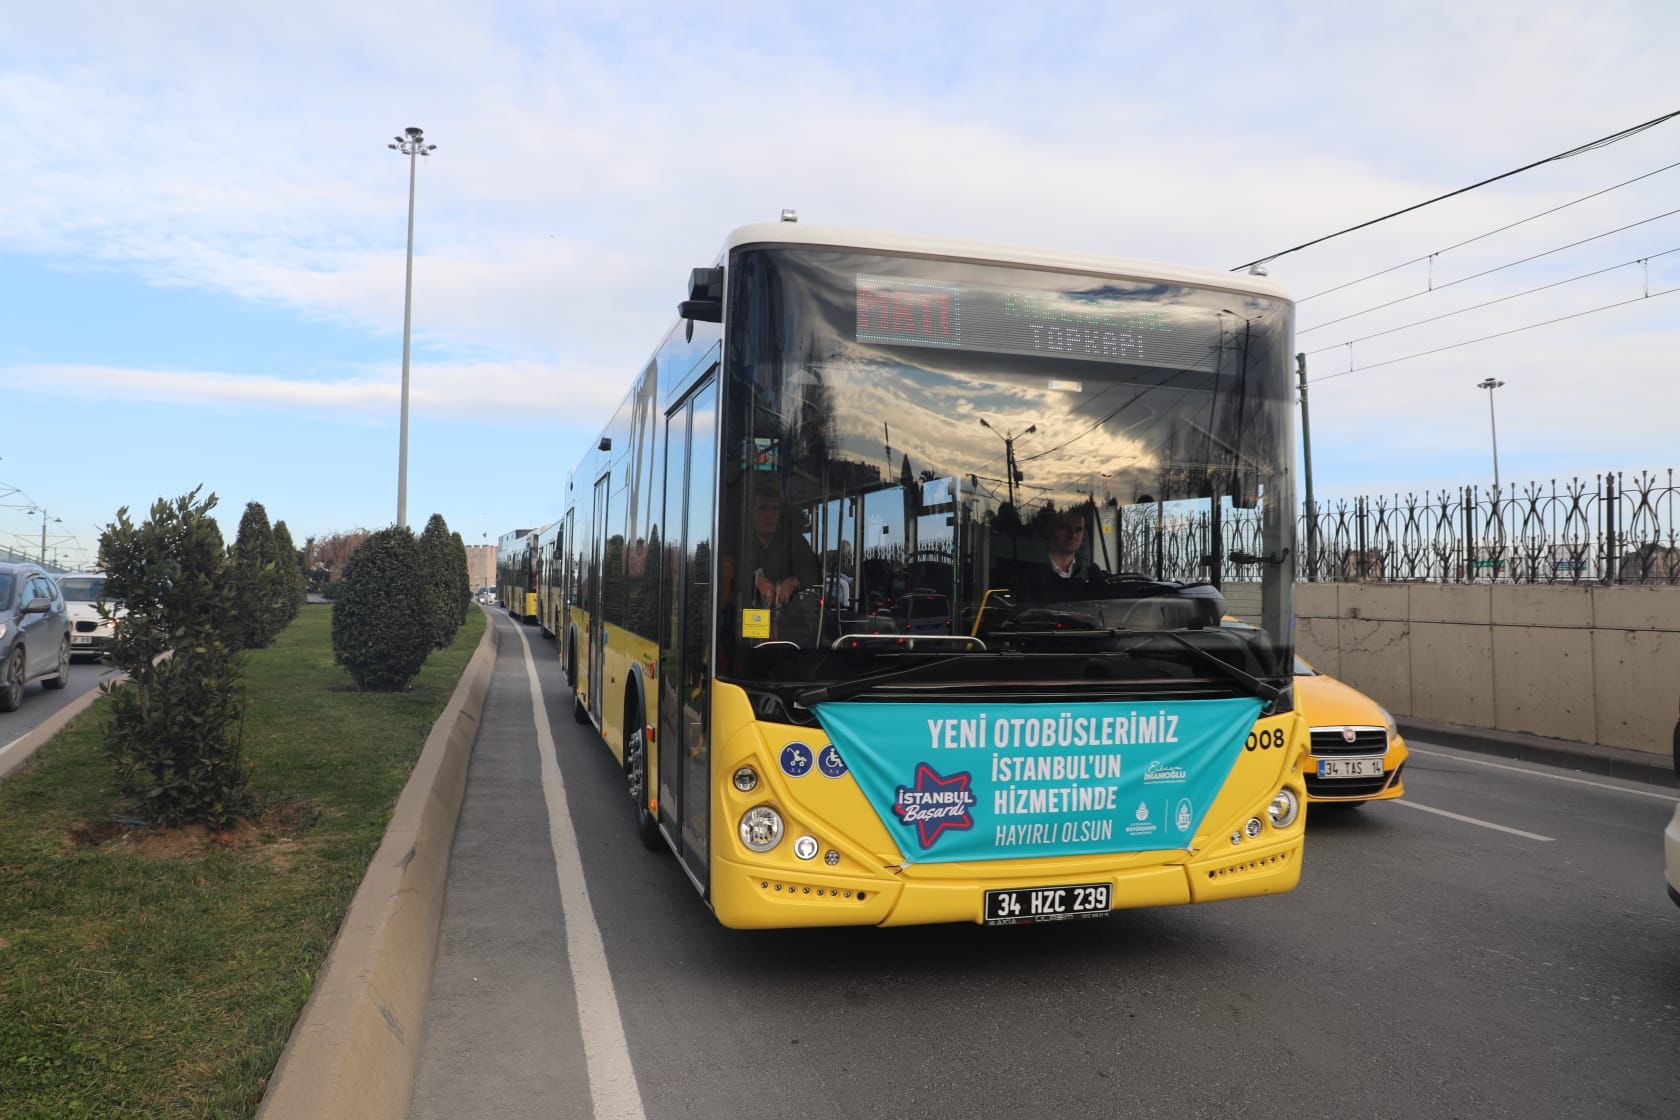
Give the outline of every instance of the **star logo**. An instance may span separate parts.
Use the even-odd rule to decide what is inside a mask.
[[[971,773],[963,772],[947,777],[941,776],[926,763],[919,763],[915,773],[915,786],[897,786],[892,811],[905,825],[915,825],[919,846],[926,851],[947,831],[965,831],[973,828],[973,819],[969,810],[978,801],[971,788]]]

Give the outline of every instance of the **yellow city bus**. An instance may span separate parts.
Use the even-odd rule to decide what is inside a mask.
[[[1291,703],[1294,530],[1291,301],[1275,283],[1247,275],[783,223],[738,228],[712,267],[695,269],[674,324],[567,482],[560,647],[577,721],[594,726],[621,764],[642,842],[671,850],[720,922],[734,928],[963,922],[1007,924],[1100,916],[1120,908],[1210,901],[1290,891],[1301,873],[1306,729]],[[1123,528],[1189,515],[1211,524],[1201,580],[1170,579],[1160,544],[1122,555]],[[1222,629],[1220,583],[1241,577],[1258,607],[1251,630]],[[1247,551],[1225,545],[1220,525],[1242,523]]]
[[[560,582],[560,571],[564,554],[565,519],[561,518],[534,534],[536,614],[538,624],[545,637],[554,638],[559,632],[562,609]]]
[[[517,529],[504,534],[498,539],[497,562],[497,595],[499,604],[513,616],[523,621],[535,621],[537,617],[537,581],[536,574],[537,556],[534,546],[537,530],[529,529]]]

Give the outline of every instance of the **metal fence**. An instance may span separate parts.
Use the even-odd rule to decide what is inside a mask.
[[[1592,477],[1504,488],[1497,497],[1485,487],[1469,486],[1422,495],[1363,497],[1320,504],[1313,516],[1304,510],[1299,525],[1297,577],[1305,581],[1344,582],[1372,580],[1465,583],[1680,585],[1680,487],[1671,468],[1665,474],[1610,472]],[[1122,557],[1129,566],[1182,579],[1205,579],[1216,537],[1226,558],[1224,577],[1235,580],[1259,579],[1259,566],[1231,563],[1234,556],[1261,552],[1259,523],[1252,513],[1228,511],[1217,526],[1209,516],[1160,520],[1131,516],[1118,525]]]
[[[45,571],[52,574],[59,574],[66,570],[52,564],[42,564],[37,561],[35,555],[19,552],[7,546],[0,546],[0,562],[7,563],[35,563]]]

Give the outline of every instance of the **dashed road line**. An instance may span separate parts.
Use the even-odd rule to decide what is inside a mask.
[[[1459,754],[1421,748],[1408,744],[1409,753],[1463,762],[1557,781],[1603,789],[1673,803],[1680,801],[1679,796],[1552,773],[1475,758]]]
[[[645,1116],[600,931],[589,897],[550,725],[529,643],[521,627],[515,626],[523,651],[535,719],[543,789],[549,820],[549,829],[564,917],[568,956],[576,996],[595,1120],[644,1120]]]
[[[1554,838],[1447,811],[1418,803],[1408,799],[1403,798],[1393,800],[1386,803],[1434,814],[1465,823],[1541,842],[1554,842]]]

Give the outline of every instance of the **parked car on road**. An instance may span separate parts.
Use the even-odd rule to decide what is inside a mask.
[[[106,614],[102,616],[99,606],[104,597],[106,577],[103,573],[70,573],[58,577],[58,586],[68,610],[71,624],[71,657],[99,658],[115,634],[114,619],[121,616],[121,603],[106,603]]]
[[[71,647],[69,615],[56,583],[40,568],[32,564],[0,563],[0,711],[15,711],[21,704],[26,683],[39,679],[46,688],[62,689],[68,682]]]

